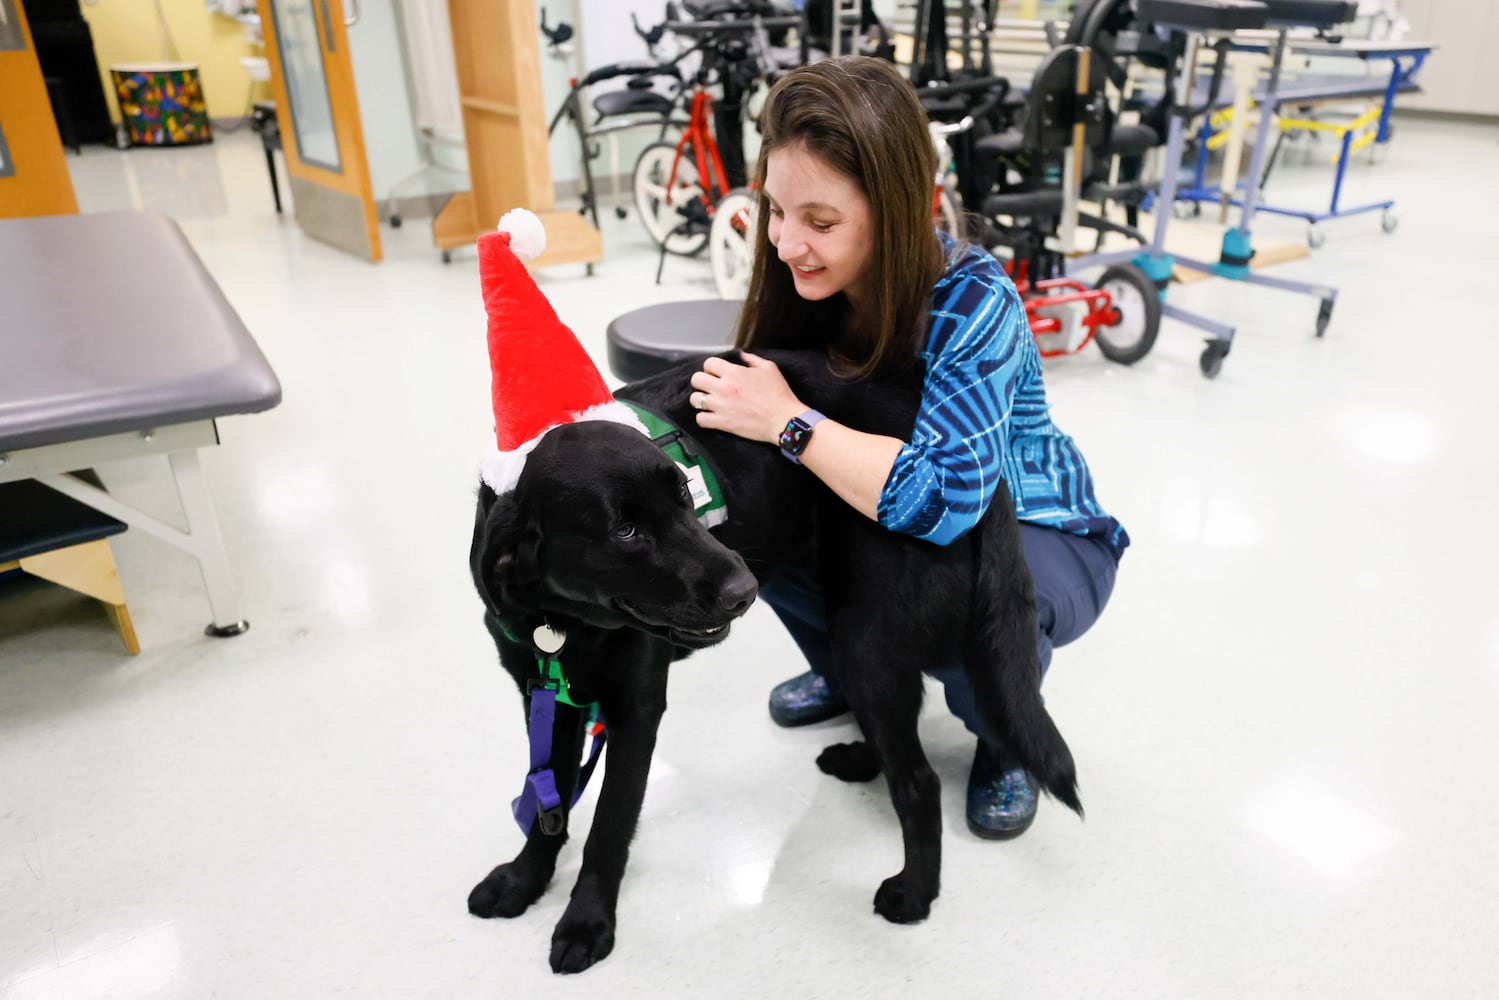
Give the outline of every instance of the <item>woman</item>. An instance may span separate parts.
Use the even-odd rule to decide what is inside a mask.
[[[847,56],[794,70],[774,86],[761,113],[763,141],[756,172],[762,204],[749,294],[736,335],[745,365],[712,358],[691,379],[699,425],[780,446],[857,510],[885,527],[945,545],[972,528],[985,512],[1001,476],[1014,500],[1038,601],[1038,649],[1043,676],[1054,648],[1076,639],[1097,619],[1112,591],[1117,563],[1129,537],[1096,501],[1089,469],[1076,445],[1052,423],[1044,393],[1040,361],[1018,292],[993,257],[935,231],[930,210],[936,158],[916,92],[888,62]],[[820,347],[843,369],[862,376],[923,367],[923,400],[910,441],[873,435],[824,419],[797,400],[774,364],[750,352],[773,347]],[[776,578],[761,590],[809,661],[812,670],[775,687],[769,713],[783,727],[814,723],[847,711],[832,670],[821,590],[809,571]],[[1036,815],[1037,791],[1029,777],[980,736],[968,784],[967,815],[971,830],[983,837],[1004,839],[1024,833]],[[949,708],[978,736],[972,692],[956,665],[933,673],[942,681]]]

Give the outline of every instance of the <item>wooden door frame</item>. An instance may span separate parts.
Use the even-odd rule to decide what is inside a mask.
[[[60,136],[36,53],[34,41],[20,0],[1,0],[15,19],[12,31],[18,25],[21,48],[0,49],[0,126],[4,135],[9,172],[0,178],[0,217],[28,217],[78,213],[78,207]]]

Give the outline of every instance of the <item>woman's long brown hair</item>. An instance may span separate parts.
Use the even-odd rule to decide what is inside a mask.
[[[771,88],[760,118],[763,138],[755,173],[758,197],[754,260],[747,299],[736,332],[736,347],[753,350],[794,347],[824,347],[839,368],[857,379],[879,372],[901,372],[914,365],[927,328],[931,290],[943,268],[942,251],[934,230],[932,198],[937,163],[924,114],[914,89],[887,61],[850,55],[792,70]],[[807,302],[797,294],[789,267],[778,259],[768,237],[769,211],[764,188],[768,155],[775,150],[799,146],[859,185],[869,203],[873,217],[874,241],[865,281],[867,300],[855,315],[843,293],[819,302]]]

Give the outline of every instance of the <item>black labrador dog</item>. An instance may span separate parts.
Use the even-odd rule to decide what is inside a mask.
[[[1035,599],[1011,498],[1002,486],[977,528],[950,546],[939,546],[886,530],[853,510],[771,446],[697,428],[688,399],[693,361],[616,393],[683,428],[719,469],[729,517],[710,531],[697,520],[682,470],[640,431],[601,420],[564,425],[546,434],[529,457],[515,488],[501,495],[480,484],[470,566],[502,664],[515,676],[528,705],[544,652],[531,638],[539,625],[565,638],[560,656],[574,702],[596,701],[608,731],[608,760],[577,883],[552,939],[550,962],[554,972],[580,972],[608,955],[613,947],[618,892],[644,795],[658,725],[665,709],[668,665],[692,651],[721,641],[753,599],[756,585],[781,567],[800,563],[820,568],[839,679],[866,742],[830,746],[817,758],[820,769],[846,781],[864,781],[885,772],[904,840],[905,867],[882,883],[873,899],[876,912],[896,923],[923,920],[939,890],[941,841],[939,786],[916,733],[925,668],[962,660],[985,727],[1053,796],[1080,813],[1073,759],[1039,697]],[[515,859],[494,869],[469,894],[469,912],[482,917],[517,916],[546,889],[567,834],[565,812],[579,780],[587,717],[583,710],[558,703],[551,747],[559,805],[547,823],[535,822]],[[820,352],[769,352],[800,399],[836,420],[875,433],[908,438],[919,406],[919,381],[848,381],[836,375]]]

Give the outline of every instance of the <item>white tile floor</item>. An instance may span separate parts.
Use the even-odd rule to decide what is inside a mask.
[[[1327,339],[1312,338],[1313,300],[1215,281],[1173,290],[1172,300],[1238,322],[1240,337],[1217,382],[1197,374],[1198,334],[1169,323],[1155,352],[1131,370],[1090,353],[1051,362],[1047,376],[1058,421],[1085,446],[1106,502],[1133,534],[1112,606],[1094,632],[1056,656],[1047,700],[1078,758],[1088,821],[1046,804],[1030,834],[1013,843],[981,843],[963,829],[961,797],[971,743],[933,700],[922,731],[944,784],[946,887],[927,923],[893,928],[870,913],[874,887],[899,865],[899,834],[882,785],[844,787],[814,770],[815,750],[849,735],[846,723],[782,732],[764,714],[767,687],[800,668],[791,642],[759,607],[728,642],[677,667],[649,796],[621,902],[615,955],[580,979],[552,978],[545,953],[579,860],[572,844],[551,892],[521,920],[480,922],[464,911],[470,885],[519,846],[507,807],[525,768],[515,690],[496,665],[465,570],[475,468],[490,423],[481,301],[472,251],[442,266],[421,220],[386,234],[387,261],[373,268],[303,238],[293,221],[273,215],[258,143],[243,133],[198,150],[89,151],[70,162],[85,211],[148,206],[175,216],[278,370],[286,401],[268,414],[228,419],[206,464],[252,630],[231,641],[204,638],[208,609],[193,562],[136,531],[115,545],[144,651],[126,658],[97,605],[46,585],[7,582],[0,595],[0,998],[657,996],[1358,997],[1499,996],[1499,767],[1499,587],[1495,586],[1499,342],[1492,333],[1499,128],[1404,121],[1382,164],[1355,168],[1348,196],[1395,194],[1403,223],[1388,236],[1372,216],[1329,223],[1327,246],[1278,273],[1336,283],[1343,292]],[[711,296],[705,261],[669,260],[661,287],[635,219],[607,227],[609,258],[590,279],[571,267],[542,275],[543,289],[601,362],[607,320],[653,300]],[[103,467],[110,488],[140,505],[176,512],[164,465]],[[1286,164],[1274,187],[1285,198],[1324,199],[1330,172],[1320,159]],[[1301,224],[1265,217],[1259,232],[1299,240]]]

